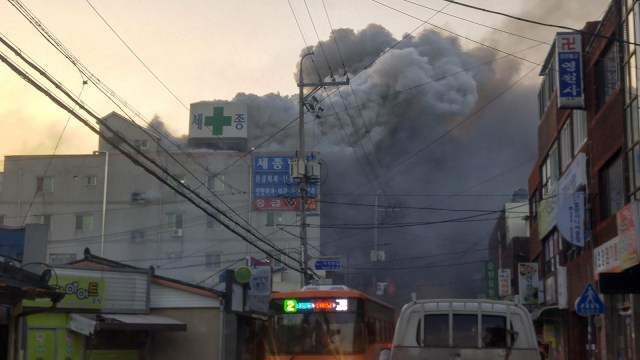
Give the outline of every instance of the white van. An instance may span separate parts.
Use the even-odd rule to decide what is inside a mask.
[[[435,299],[433,300],[415,300],[405,305],[401,311],[396,326],[391,353],[391,360],[439,359],[474,360],[490,359],[540,360],[534,326],[529,311],[520,304],[504,301],[453,299]]]

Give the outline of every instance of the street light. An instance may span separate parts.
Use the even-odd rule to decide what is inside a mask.
[[[106,208],[107,187],[108,173],[108,169],[109,151],[94,151],[93,154],[96,155],[103,154],[105,155],[104,178],[103,191],[102,212],[101,227],[100,250],[100,256],[103,257],[104,255],[104,240],[105,230]]]

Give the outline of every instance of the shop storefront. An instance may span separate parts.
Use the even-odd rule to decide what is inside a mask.
[[[54,309],[48,301],[25,301],[22,306],[33,311],[39,309],[43,311],[26,316],[22,324],[22,332],[20,348],[23,360],[84,360],[88,359],[95,360],[109,359],[130,360],[147,359],[151,349],[153,335],[158,332],[177,331],[186,331],[186,325],[171,318],[149,314],[150,270],[132,269],[121,270],[115,269],[55,268],[55,274],[49,283],[66,294]]]

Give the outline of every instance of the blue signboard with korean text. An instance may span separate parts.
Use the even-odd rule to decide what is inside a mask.
[[[582,61],[581,34],[576,32],[560,32],[556,34],[556,49],[558,104],[558,108],[584,108],[583,77],[582,72],[583,68]]]
[[[317,270],[326,270],[337,271],[341,270],[342,266],[341,265],[341,259],[339,258],[319,258],[314,261],[314,269]]]
[[[299,210],[300,206],[299,201],[300,196],[299,181],[290,177],[290,161],[297,157],[294,155],[287,155],[259,154],[253,156],[253,173],[252,184],[253,206],[253,210]],[[306,209],[315,211],[316,205],[315,199],[318,195],[318,183],[311,183],[306,186],[307,191],[306,195],[308,199]]]

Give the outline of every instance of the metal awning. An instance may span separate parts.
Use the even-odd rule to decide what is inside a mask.
[[[68,328],[72,330],[88,336],[92,335],[95,331],[105,330],[128,331],[186,331],[186,324],[182,322],[169,318],[157,315],[137,314],[78,314],[74,313],[69,316]]]
[[[559,305],[551,305],[549,306],[542,307],[532,312],[531,316],[533,321],[540,320],[559,320],[563,317],[563,312],[568,309],[562,309],[557,306]]]

